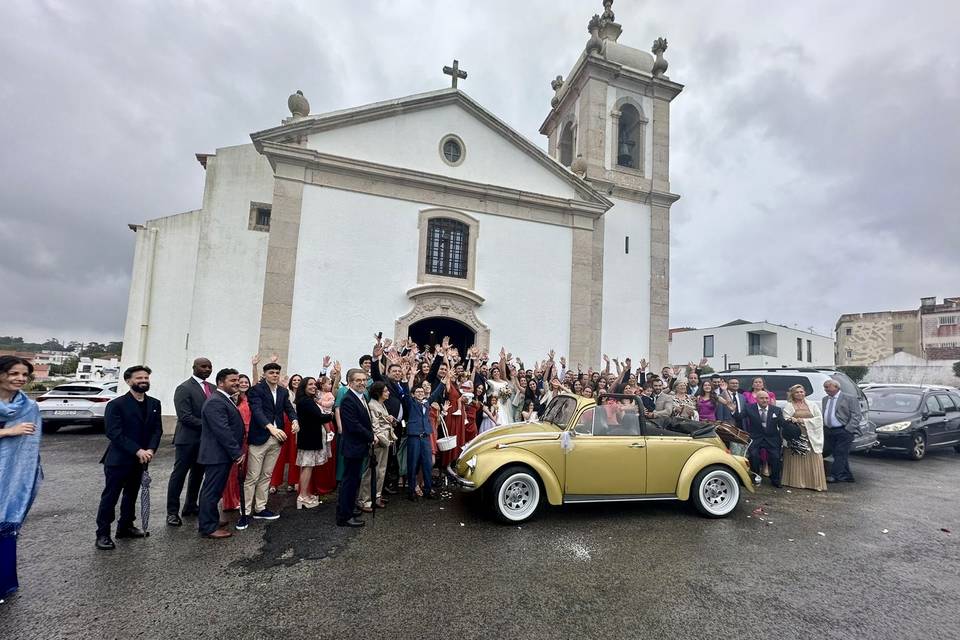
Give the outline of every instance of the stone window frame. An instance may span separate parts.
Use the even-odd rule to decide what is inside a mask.
[[[455,167],[462,165],[467,155],[466,146],[462,139],[457,135],[453,133],[448,133],[441,138],[438,149],[441,158],[443,162],[450,166]],[[445,144],[451,140],[456,142],[460,148],[460,156],[458,160],[454,162],[449,160],[446,156],[444,149]]]
[[[634,98],[625,96],[618,99],[615,103],[610,115],[612,125],[611,134],[611,143],[610,160],[612,170],[645,177],[646,163],[647,128],[649,121],[641,104]],[[640,149],[638,157],[638,164],[636,168],[623,166],[618,164],[619,129],[619,122],[622,107],[628,103],[637,110],[639,117],[640,131],[638,135],[638,140]]]
[[[440,284],[474,291],[476,282],[476,262],[477,244],[479,233],[479,220],[461,211],[445,208],[432,207],[420,210],[418,218],[419,243],[417,255],[417,284]],[[427,232],[430,220],[436,218],[448,218],[465,224],[468,228],[468,235],[466,265],[467,272],[465,278],[444,276],[427,273],[426,266],[428,243],[428,236]]]
[[[272,205],[269,203],[255,202],[251,201],[250,204],[248,224],[248,229],[252,231],[266,232],[269,233],[270,229],[270,224],[262,225],[258,224],[258,215],[260,210],[265,209],[271,212],[272,217]]]

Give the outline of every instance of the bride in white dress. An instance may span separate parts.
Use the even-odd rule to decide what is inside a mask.
[[[508,424],[512,422],[510,418],[513,414],[513,406],[512,401],[513,389],[510,383],[502,379],[502,374],[501,367],[504,362],[499,363],[491,368],[491,378],[487,379],[488,392],[496,398],[498,409],[497,413],[498,419],[498,425]]]

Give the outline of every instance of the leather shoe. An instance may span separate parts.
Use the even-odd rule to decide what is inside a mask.
[[[831,475],[826,477],[826,481],[829,483],[834,483],[838,482],[837,478],[835,476]]]
[[[131,527],[123,529],[118,529],[115,536],[117,539],[128,538],[145,538],[147,534],[135,526],[131,526]]]
[[[208,534],[201,534],[201,537],[205,538],[216,539],[222,539],[232,537],[232,532],[222,529],[218,529]]]
[[[361,527],[365,526],[365,522],[355,517],[348,520],[344,521],[337,522],[337,526],[346,527]]]
[[[363,512],[361,509],[355,509],[352,514],[353,519],[354,518],[358,518],[362,516]]]
[[[184,517],[197,517],[199,512],[198,509],[185,509],[180,513]]]
[[[360,508],[360,511],[364,513],[372,513],[373,509],[372,505],[371,507],[364,506]]]
[[[428,500],[437,500],[438,496],[436,492],[434,491],[430,491],[429,493],[425,493],[423,497]]]
[[[382,491],[390,495],[395,495],[399,492],[396,488],[389,486],[385,486]]]
[[[853,477],[849,477],[845,479],[844,480],[844,481],[850,483],[854,483],[856,482],[854,478]]]
[[[175,514],[169,514],[166,519],[166,525],[171,526],[178,527],[183,525],[182,521],[179,515]]]
[[[95,544],[96,548],[100,550],[111,550],[115,549],[115,544],[113,540],[107,535],[102,536],[98,536]]]

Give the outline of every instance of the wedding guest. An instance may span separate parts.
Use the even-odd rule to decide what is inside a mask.
[[[787,394],[787,402],[783,409],[784,418],[797,424],[809,442],[810,451],[802,455],[789,447],[785,447],[783,458],[782,484],[790,487],[823,491],[827,490],[827,484],[823,461],[824,428],[822,412],[816,403],[807,401],[804,387],[798,384],[789,388]]]
[[[162,434],[161,411],[160,401],[145,394],[150,388],[150,368],[142,365],[136,365],[125,370],[122,377],[129,388],[129,392],[112,400],[105,407],[105,431],[110,443],[100,462],[104,465],[105,486],[101,496],[97,514],[96,549],[111,550],[116,547],[111,535],[111,525],[114,520],[117,501],[121,502],[116,538],[144,538],[146,534],[134,525],[136,500],[141,487],[143,471],[152,460],[159,445]]]
[[[239,531],[249,527],[249,519],[276,520],[280,515],[266,509],[270,479],[280,451],[281,445],[287,436],[277,424],[281,424],[285,415],[291,422],[291,433],[296,434],[299,430],[296,412],[290,399],[288,389],[279,385],[282,367],[274,361],[263,365],[263,380],[249,389],[247,395],[251,411],[251,421],[248,439],[249,444],[246,476],[244,483],[244,513],[235,525]]]
[[[699,415],[697,411],[697,403],[695,398],[688,394],[688,385],[685,379],[677,379],[674,384],[674,408],[671,416],[686,419],[699,421]]]
[[[774,393],[766,390],[764,379],[761,377],[755,377],[752,382],[752,387],[750,391],[746,391],[743,395],[749,405],[753,405],[757,403],[756,394],[760,391],[766,391],[770,404],[776,404],[776,397]]]
[[[376,499],[377,507],[383,509],[386,505],[382,495],[390,447],[397,440],[393,428],[394,419],[390,414],[385,405],[391,394],[384,381],[374,382],[369,388],[370,400],[368,404],[375,441],[373,449],[374,457],[363,473],[360,484],[359,504],[361,511],[369,512],[373,511],[373,500]],[[373,496],[371,490],[371,478],[374,468],[376,473],[377,495]]]
[[[221,520],[218,503],[226,485],[228,477],[234,465],[243,461],[242,447],[244,430],[243,420],[232,397],[239,391],[239,374],[236,369],[224,368],[216,374],[216,391],[204,405],[201,418],[202,422],[201,439],[198,461],[205,466],[204,479],[199,498],[198,531],[202,538],[223,539],[233,535],[227,528],[227,523]]]
[[[696,395],[697,409],[700,421],[717,421],[716,411],[719,405],[719,401],[717,397],[713,392],[712,383],[708,380],[703,380],[700,386],[700,392]]]
[[[432,442],[435,431],[430,419],[430,405],[440,398],[442,388],[438,387],[428,398],[425,385],[421,385],[405,396],[407,421],[407,497],[412,501],[417,500],[417,474],[422,473],[424,485],[423,494],[431,500],[434,496],[432,490],[432,471],[434,446]],[[491,396],[489,402],[495,407],[496,400]]]
[[[333,392],[333,383],[330,377],[325,376],[318,381],[318,388],[319,405],[324,412],[331,414],[333,419],[327,426],[330,433],[327,437],[326,447],[328,454],[327,462],[314,467],[311,474],[311,486],[310,494],[318,496],[331,493],[337,489],[337,446],[336,437],[335,396]],[[335,368],[332,373],[338,380],[337,384],[339,387],[339,370]]]
[[[498,403],[496,395],[490,394],[486,399],[483,408],[483,417],[480,424],[479,433],[484,433],[494,428],[499,425],[497,411],[498,413]]]
[[[284,485],[284,474],[286,470],[286,491],[291,492],[299,491],[299,469],[296,464],[298,436],[292,432],[292,423],[289,417],[285,415],[283,419],[283,429],[286,436],[272,474],[270,493],[274,493]],[[300,374],[293,374],[288,381],[286,387],[292,402],[303,379]]]
[[[756,404],[749,405],[745,412],[745,426],[752,440],[748,455],[753,472],[763,475],[765,466],[769,471],[770,483],[775,487],[781,487],[782,466],[783,412],[776,404],[771,403],[767,392],[759,389],[755,394]]]
[[[340,405],[340,426],[342,433],[341,440],[345,466],[343,480],[339,488],[336,520],[337,526],[362,527],[365,523],[358,518],[359,512],[355,510],[355,506],[363,463],[368,456],[370,446],[374,443],[373,427],[365,396],[367,377],[365,369],[350,369],[347,373],[347,379],[350,390],[343,398]]]
[[[221,497],[223,511],[236,511],[241,507],[240,495],[240,484],[243,480],[242,469],[242,462],[234,465],[230,472],[222,498]],[[250,378],[244,374],[239,374],[239,390],[234,399],[244,424],[243,454],[245,459],[248,449],[247,441],[251,416],[249,404],[246,394],[251,385]]]
[[[303,379],[298,388],[295,403],[300,426],[298,436],[298,449],[296,463],[300,470],[300,484],[297,502],[297,509],[306,508],[313,508],[319,505],[319,497],[311,493],[313,468],[326,464],[332,458],[327,434],[332,434],[333,420],[332,407],[333,401],[332,394],[327,393],[327,410],[320,406],[317,380],[311,376]]]
[[[22,392],[22,387],[32,378],[33,366],[27,359],[15,356],[0,356],[0,601],[18,590],[16,543],[23,523],[37,493],[42,475],[39,450],[42,427],[38,404]]]
[[[212,372],[212,363],[208,358],[200,357],[194,360],[192,367],[192,376],[178,386],[174,394],[174,405],[177,417],[177,424],[173,441],[175,453],[174,466],[168,481],[166,507],[167,514],[166,523],[170,526],[181,526],[180,499],[184,484],[188,477],[186,495],[182,516],[187,517],[196,515],[198,510],[197,503],[203,475],[203,466],[196,461],[199,451],[201,428],[201,413],[203,405],[215,389],[207,380]]]

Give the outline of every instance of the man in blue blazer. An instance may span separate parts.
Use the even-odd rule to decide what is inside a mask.
[[[744,413],[745,430],[749,431],[752,441],[749,450],[749,458],[752,470],[759,474],[764,460],[769,465],[771,484],[775,487],[781,487],[783,430],[784,422],[782,411],[778,406],[769,404],[769,397],[766,391],[755,392],[757,403],[748,407]]]
[[[203,406],[201,417],[202,423],[198,462],[204,466],[204,478],[199,497],[198,529],[201,537],[219,539],[230,537],[232,533],[219,526],[220,518],[218,503],[223,493],[232,465],[242,460],[242,444],[244,433],[244,425],[240,412],[231,397],[239,391],[239,373],[236,369],[228,368],[219,371],[216,376],[216,390]]]
[[[424,483],[424,498],[434,499],[431,476],[432,468],[432,449],[431,440],[432,426],[429,418],[430,404],[439,401],[446,387],[446,380],[434,387],[428,400],[423,387],[416,387],[411,394],[407,389],[407,383],[402,383],[405,392],[407,423],[407,498],[412,501],[416,501],[416,478],[418,470],[422,471]]]
[[[370,413],[364,395],[366,389],[367,375],[363,369],[350,369],[347,374],[348,390],[342,399],[340,407],[341,448],[344,458],[344,475],[338,491],[336,522],[338,526],[360,527],[366,524],[358,518],[360,513],[355,508],[363,464],[375,440]]]
[[[281,368],[279,364],[271,362],[263,365],[263,379],[247,391],[247,398],[251,412],[251,420],[248,438],[248,460],[246,477],[244,482],[245,514],[252,514],[253,519],[276,520],[280,515],[266,509],[270,479],[286,435],[283,430],[283,416],[287,416],[291,422],[291,432],[295,434],[300,430],[297,415],[287,389],[279,384]],[[236,528],[240,530],[246,529],[249,524],[248,516],[244,515],[237,521]]]
[[[104,465],[105,487],[102,493],[97,515],[96,549],[105,550],[115,549],[115,545],[110,535],[117,502],[122,495],[119,520],[116,534],[117,538],[144,538],[144,532],[134,526],[136,501],[141,485],[143,471],[152,459],[160,443],[162,432],[160,401],[145,394],[150,388],[150,368],[142,365],[128,367],[122,376],[129,387],[129,392],[110,401],[105,408],[105,423],[106,435],[110,443],[100,462]]]

